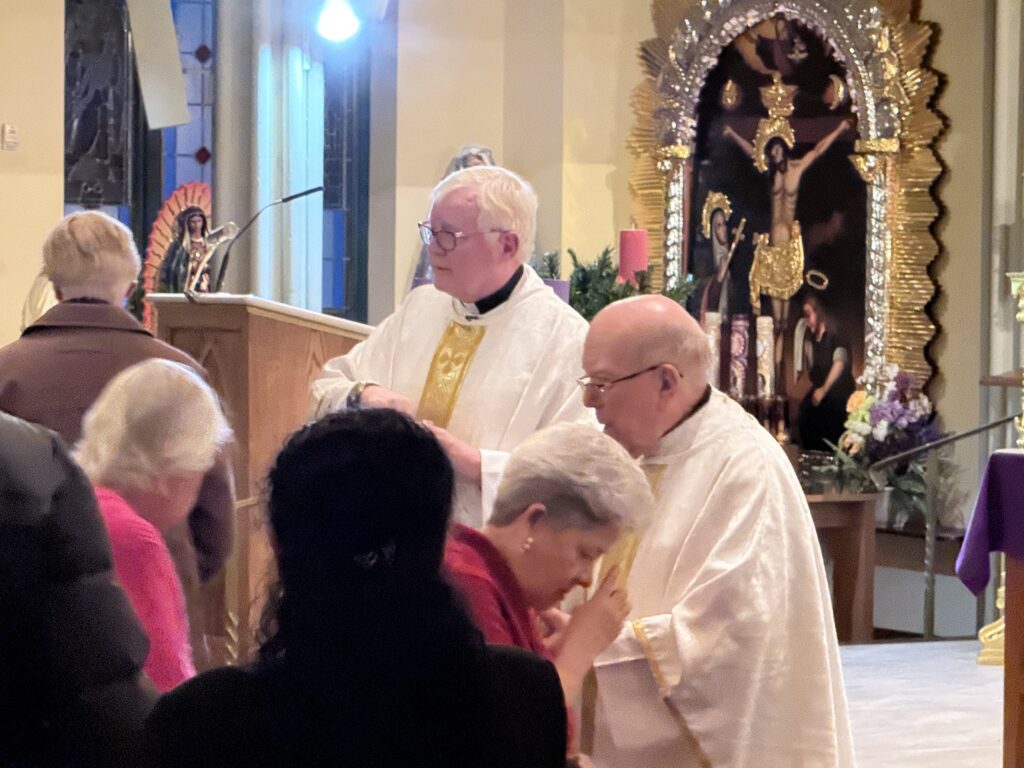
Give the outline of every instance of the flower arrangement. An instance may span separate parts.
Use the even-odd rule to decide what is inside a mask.
[[[935,423],[933,405],[924,393],[912,394],[912,377],[894,365],[888,365],[884,371],[885,382],[880,394],[871,394],[867,388],[874,383],[861,380],[861,388],[853,393],[847,403],[848,416],[838,445],[833,446],[836,459],[837,484],[844,490],[862,492],[885,486],[892,487],[889,511],[889,525],[896,528],[914,527],[923,524],[925,487],[924,455],[888,468],[873,476],[868,470],[874,463],[937,439],[942,435]]]

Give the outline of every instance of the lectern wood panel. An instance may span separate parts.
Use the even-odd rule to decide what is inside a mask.
[[[260,495],[267,470],[286,437],[306,421],[310,386],[328,359],[346,352],[367,334],[369,327],[340,321],[263,300],[212,295],[201,297],[200,303],[187,303],[179,296],[151,297],[159,309],[158,336],[194,357],[207,370],[209,381],[222,399],[236,437],[233,460],[237,489],[235,549],[223,575],[204,585],[197,599],[208,648],[208,660],[197,652],[197,663],[203,667],[247,662],[253,652],[259,616],[270,578],[271,555]]]

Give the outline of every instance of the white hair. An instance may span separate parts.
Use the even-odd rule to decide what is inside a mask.
[[[526,263],[533,253],[536,235],[536,226],[538,199],[531,185],[516,173],[500,166],[486,165],[465,168],[454,172],[446,177],[434,188],[431,198],[431,209],[445,196],[454,190],[466,188],[473,190],[477,195],[478,216],[477,225],[480,230],[499,229],[516,233],[519,238],[519,248],[516,255],[521,263]]]
[[[76,458],[92,483],[118,490],[141,489],[159,489],[163,478],[210,470],[218,452],[231,438],[232,433],[214,392],[195,371],[183,365],[163,359],[150,359],[125,369],[109,381],[84,417],[82,436],[76,448]]]
[[[642,340],[642,360],[644,365],[655,365],[667,362],[674,364],[678,370],[706,385],[707,371],[711,357],[710,343],[707,336],[698,330],[674,324],[663,324],[650,329]]]
[[[622,529],[639,526],[653,504],[650,488],[638,463],[615,440],[594,428],[580,424],[560,423],[546,428],[532,435],[513,451],[503,474],[490,523],[499,527],[509,525],[533,503],[544,503],[550,521],[557,526],[587,529],[610,523]]]
[[[141,266],[141,260],[130,230],[122,223],[101,212],[86,211],[69,215],[51,229],[44,241],[42,249],[44,272],[65,298],[89,297],[105,299],[116,302],[123,298],[129,287],[137,279]]]

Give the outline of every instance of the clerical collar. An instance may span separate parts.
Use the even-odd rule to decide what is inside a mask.
[[[694,415],[709,402],[712,391],[711,385],[706,385],[706,389],[700,399],[673,425],[662,435],[662,439],[679,427]]]
[[[478,314],[482,315],[496,308],[508,300],[516,286],[522,277],[525,268],[521,265],[503,286],[493,293],[480,299],[473,304]]]

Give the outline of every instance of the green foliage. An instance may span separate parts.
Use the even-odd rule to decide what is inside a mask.
[[[560,251],[548,251],[543,254],[536,269],[538,276],[544,279],[561,279],[561,274]]]
[[[569,302],[588,322],[603,308],[614,301],[640,294],[649,294],[653,292],[647,270],[635,272],[637,285],[628,282],[618,283],[618,266],[612,258],[613,248],[607,245],[594,261],[583,264],[573,249],[567,249],[573,268],[570,278]],[[662,292],[682,305],[698,286],[698,282],[690,280],[669,291]],[[546,260],[550,254],[544,254]]]

